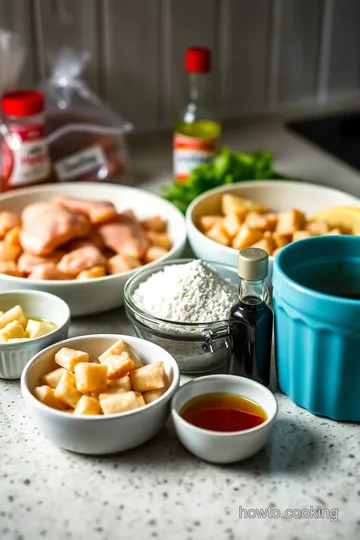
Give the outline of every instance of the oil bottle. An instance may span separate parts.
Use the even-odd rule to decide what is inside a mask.
[[[239,252],[238,274],[240,278],[239,301],[231,308],[229,320],[229,373],[250,378],[266,386],[270,384],[270,371],[273,318],[272,311],[265,301],[266,289],[264,281],[268,273],[268,253],[260,248],[246,248]]]
[[[173,155],[174,159],[174,176],[177,181],[182,182],[188,179],[192,170],[200,164],[207,163],[215,156],[218,142],[221,132],[221,125],[216,119],[213,102],[213,90],[210,83],[211,61],[211,50],[206,47],[191,47],[186,50],[185,59],[185,68],[188,74],[189,82],[189,101],[179,120],[174,127]]]

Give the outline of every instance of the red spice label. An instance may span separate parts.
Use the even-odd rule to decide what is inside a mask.
[[[2,183],[2,190],[43,182],[49,179],[51,170],[50,160],[49,156],[47,143],[45,137],[43,125],[36,125],[23,128],[10,128],[3,134],[2,149],[1,171]]]
[[[176,180],[182,182],[189,178],[192,170],[199,165],[204,163],[208,163],[212,160],[216,153],[217,139],[205,139],[186,136],[176,133],[175,132],[174,137],[173,153],[174,159],[174,175]]]

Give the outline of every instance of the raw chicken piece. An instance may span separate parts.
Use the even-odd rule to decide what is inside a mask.
[[[76,214],[68,210],[57,205],[45,202],[38,202],[28,206],[23,210],[22,217],[23,227],[20,238],[21,244],[24,250],[36,255],[45,255],[53,252],[59,246],[73,239],[86,235],[89,231],[90,227],[90,223],[88,218],[82,214]]]
[[[38,265],[33,268],[31,272],[28,276],[29,279],[38,280],[64,280],[71,279],[70,276],[63,274],[57,267],[54,263],[46,263],[44,264]]]
[[[71,251],[90,245],[97,247],[99,250],[104,251],[105,247],[104,243],[96,227],[92,226],[87,236],[83,238],[79,238],[72,241],[65,247],[67,252]]]
[[[117,220],[112,222],[100,225],[98,229],[101,237],[107,247],[119,254],[136,258],[141,259],[149,246],[149,242],[144,231],[137,220],[128,215],[120,214]]]
[[[114,219],[117,215],[116,209],[112,203],[104,201],[93,201],[64,197],[57,197],[53,199],[54,203],[69,210],[82,213],[89,217],[91,223],[96,224]]]
[[[105,257],[101,253],[95,246],[89,245],[75,250],[63,256],[61,260],[58,264],[58,269],[64,273],[73,276],[77,276],[81,272],[95,266],[104,265],[106,261]]]
[[[17,227],[21,225],[20,215],[15,213],[6,211],[2,211],[1,213],[0,211],[0,238],[2,239],[12,228]]]
[[[30,273],[34,268],[39,265],[43,265],[48,263],[52,263],[56,265],[61,259],[64,254],[64,251],[57,251],[47,256],[41,256],[33,255],[29,253],[22,253],[18,260],[18,267],[20,271],[26,274]]]

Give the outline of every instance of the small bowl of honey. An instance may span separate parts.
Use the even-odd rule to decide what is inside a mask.
[[[176,432],[181,442],[187,449],[198,457],[206,461],[219,464],[233,463],[246,459],[260,450],[268,441],[277,413],[277,403],[273,394],[264,386],[250,379],[232,375],[219,375],[200,377],[180,387],[173,397],[171,407]]]

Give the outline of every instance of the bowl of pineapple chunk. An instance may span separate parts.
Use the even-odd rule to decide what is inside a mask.
[[[337,208],[360,209],[360,200],[341,191],[319,185],[297,181],[256,180],[213,189],[196,198],[188,208],[186,216],[188,238],[193,251],[197,257],[237,267],[239,250],[249,247],[258,247],[267,251],[270,257],[268,284],[271,288],[272,265],[273,259],[282,247],[294,241],[313,236],[328,234],[360,234],[360,230],[350,230],[345,220],[327,219],[327,215],[334,215],[334,212],[322,212],[326,209]]]
[[[70,310],[67,304],[59,298],[51,294],[38,291],[15,290],[8,292],[0,293],[0,378],[7,379],[16,379],[20,378],[22,371],[29,360],[40,351],[52,344],[67,338],[70,324]]]
[[[35,356],[24,369],[21,379],[21,389],[24,400],[34,422],[45,437],[58,446],[74,452],[92,455],[110,454],[130,449],[146,442],[160,431],[169,415],[171,398],[179,385],[179,368],[174,358],[166,351],[153,343],[131,336],[101,334],[68,339],[50,347]]]

